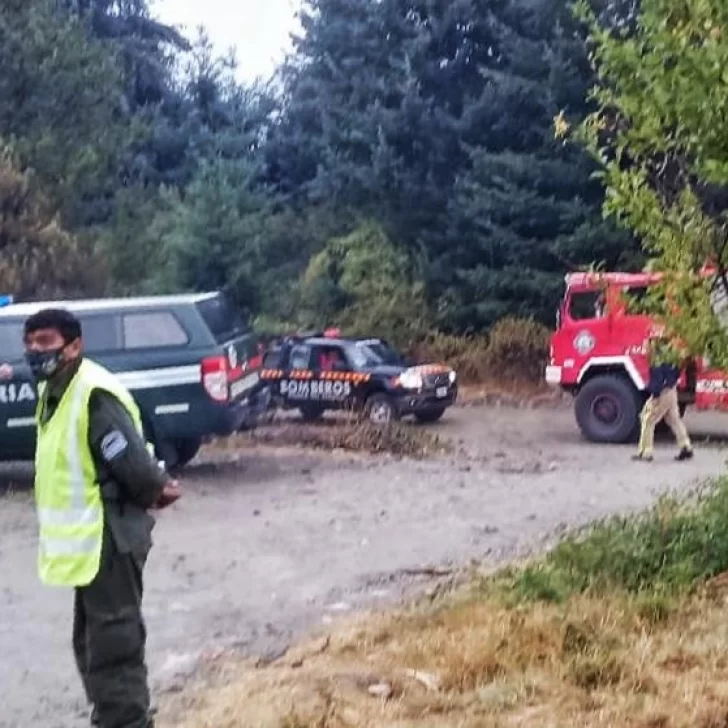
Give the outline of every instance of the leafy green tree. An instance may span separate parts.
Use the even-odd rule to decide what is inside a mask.
[[[349,235],[330,240],[322,251],[312,258],[301,283],[301,303],[303,315],[311,325],[336,324],[352,335],[379,335],[403,345],[408,345],[425,333],[431,325],[423,285],[417,281],[415,266],[410,258],[395,246],[380,227],[372,223],[364,223]]]
[[[254,171],[236,162],[217,160],[202,164],[197,175],[182,195],[174,189],[163,193],[163,209],[156,217],[150,235],[159,241],[161,262],[150,282],[157,290],[200,290],[227,289],[233,294],[238,304],[249,312],[257,309],[259,289],[256,275],[260,269],[262,235],[266,218],[270,211],[268,199],[254,184]]]
[[[721,0],[641,0],[639,22],[629,35],[605,27],[583,2],[578,11],[590,24],[594,61],[600,82],[593,94],[598,108],[577,128],[578,135],[602,166],[607,193],[604,211],[640,237],[653,269],[663,272],[663,281],[648,300],[647,307],[692,354],[707,354],[713,363],[728,367],[728,338],[721,320],[728,289],[726,270],[728,259],[728,131],[723,114],[728,105],[728,5]],[[701,279],[699,272],[707,262],[717,266],[718,276]],[[562,114],[557,120],[557,132],[567,134],[569,122]]]

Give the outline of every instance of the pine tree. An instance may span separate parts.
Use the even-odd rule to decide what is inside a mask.
[[[553,117],[566,106],[579,117],[587,112],[586,93],[592,80],[582,30],[575,24],[567,0],[456,0],[446,3],[406,0],[367,1],[307,0],[303,37],[298,40],[294,57],[283,73],[286,89],[284,117],[269,148],[271,182],[292,199],[329,200],[379,222],[394,242],[413,255],[426,254],[429,295],[441,326],[456,330],[481,329],[506,313],[532,314],[551,321],[565,271],[602,260],[608,266],[628,265],[635,246],[628,235],[603,222],[600,213],[602,187],[590,177],[595,168],[585,152],[554,140]]]

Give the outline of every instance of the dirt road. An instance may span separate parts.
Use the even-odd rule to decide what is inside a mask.
[[[490,408],[457,408],[434,430],[459,442],[467,455],[420,462],[264,450],[204,461],[185,473],[185,500],[159,518],[148,571],[145,606],[149,635],[149,658],[154,684],[161,689],[180,684],[203,652],[226,645],[252,653],[276,653],[296,634],[357,606],[394,600],[412,588],[412,578],[401,571],[427,564],[464,563],[473,558],[492,563],[530,546],[563,524],[577,524],[608,513],[643,507],[660,491],[685,486],[724,471],[725,453],[702,442],[693,463],[672,463],[672,445],[666,441],[652,465],[630,463],[630,448],[588,445],[579,438],[570,409],[521,410]],[[80,686],[73,667],[70,643],[72,595],[40,586],[35,573],[36,528],[30,495],[22,493],[0,499],[0,675],[2,728],[73,728],[87,724]],[[688,416],[692,433],[728,434],[728,417]],[[16,470],[7,470],[4,478],[17,477]]]

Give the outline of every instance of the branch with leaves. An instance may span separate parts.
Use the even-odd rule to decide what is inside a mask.
[[[607,189],[603,213],[616,219],[640,238],[653,270],[661,273],[660,281],[643,301],[643,309],[663,323],[666,333],[686,346],[692,356],[707,354],[715,364],[728,367],[728,338],[717,303],[728,298],[728,4],[723,0],[642,0],[637,22],[628,29],[605,27],[585,0],[576,3],[574,12],[589,28],[590,57],[599,81],[590,95],[596,109],[573,130],[563,112],[555,120],[556,136],[570,137],[583,144],[600,164],[600,175]],[[712,274],[706,275],[706,265],[712,266]]]

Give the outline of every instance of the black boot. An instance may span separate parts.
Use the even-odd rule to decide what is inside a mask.
[[[687,448],[682,448],[678,454],[675,458],[676,461],[682,461],[692,459],[694,455],[692,448],[686,447]]]

